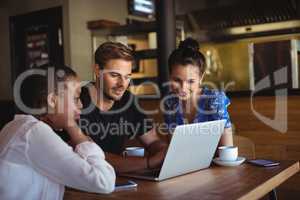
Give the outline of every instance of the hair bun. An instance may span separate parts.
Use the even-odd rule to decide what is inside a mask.
[[[199,44],[195,39],[191,38],[187,38],[183,41],[181,41],[178,48],[181,49],[190,49],[195,51],[199,51]]]

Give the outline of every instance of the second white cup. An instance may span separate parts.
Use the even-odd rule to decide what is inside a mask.
[[[219,159],[223,161],[236,161],[238,157],[238,147],[234,146],[220,146],[219,148],[218,146]]]
[[[138,156],[143,157],[144,155],[144,148],[142,147],[127,147],[123,152],[123,156]]]

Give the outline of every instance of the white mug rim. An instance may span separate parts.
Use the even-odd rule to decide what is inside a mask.
[[[218,147],[218,150],[222,150],[231,149],[235,149],[238,147],[236,146],[222,146]]]
[[[125,150],[126,151],[141,150],[143,149],[144,151],[144,148],[142,147],[126,147]]]

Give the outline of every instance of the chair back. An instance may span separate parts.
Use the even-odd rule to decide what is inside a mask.
[[[235,135],[233,137],[233,141],[234,145],[238,147],[239,155],[240,156],[242,156],[248,159],[255,159],[255,145],[253,141],[252,141],[248,138],[243,136]]]

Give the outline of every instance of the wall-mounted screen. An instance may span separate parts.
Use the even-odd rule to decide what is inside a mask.
[[[130,15],[141,16],[150,18],[154,16],[155,14],[155,4],[154,0],[128,0],[128,11]]]

